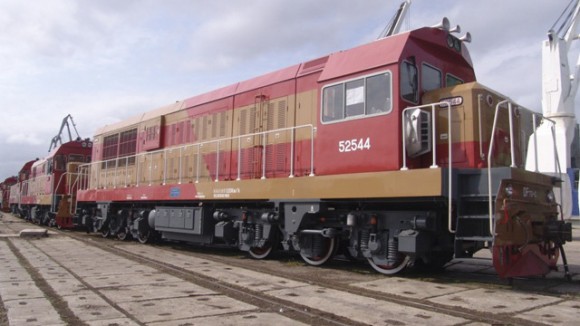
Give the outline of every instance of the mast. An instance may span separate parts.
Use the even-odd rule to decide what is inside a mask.
[[[526,166],[527,170],[534,170],[553,175],[563,180],[560,199],[564,217],[571,217],[572,207],[571,197],[572,193],[570,180],[567,174],[572,167],[572,143],[577,123],[574,111],[575,98],[578,88],[578,79],[580,71],[580,55],[578,59],[572,75],[568,59],[571,44],[579,38],[577,30],[580,20],[580,0],[572,0],[548,32],[547,38],[542,44],[542,108],[544,116],[555,122],[554,128],[550,123],[544,123],[536,130],[537,148],[548,153],[553,153],[555,146],[557,150],[555,158],[548,155],[541,155],[542,159],[536,162],[533,158],[536,146],[533,134],[530,138]],[[552,134],[555,134],[555,142],[552,141]]]
[[[49,153],[52,149],[54,149],[58,147],[58,145],[62,145],[62,140],[61,136],[65,127],[66,127],[68,133],[69,141],[73,140],[71,132],[71,128],[68,121],[70,120],[70,121],[77,136],[77,139],[80,139],[80,136],[76,128],[76,126],[72,117],[69,113],[63,120],[59,131],[57,135],[52,138],[49,149]]]
[[[399,33],[403,22],[411,4],[411,0],[406,0],[401,3],[399,8],[389,23],[381,33],[378,38],[379,39],[394,35]]]

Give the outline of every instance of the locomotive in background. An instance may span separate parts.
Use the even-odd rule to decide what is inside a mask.
[[[10,194],[10,187],[17,183],[18,181],[17,177],[16,176],[12,176],[5,179],[5,180],[0,183],[0,190],[2,197],[1,205],[0,207],[1,211],[6,212],[10,212],[9,200]]]
[[[49,148],[49,155],[45,158],[33,160],[24,164],[14,181],[9,188],[8,205],[11,212],[35,223],[43,225],[71,228],[78,224],[73,221],[76,209],[76,198],[78,167],[91,161],[92,142],[87,139],[81,139],[77,131],[77,138],[73,140],[70,132],[69,121],[74,125],[73,117],[69,115],[63,119],[60,131],[53,139]],[[69,128],[68,133],[70,138],[68,142],[63,143],[60,136],[65,127]]]
[[[29,162],[21,171],[19,183],[12,187],[10,204],[14,211],[36,220],[54,220],[56,225],[70,227],[80,223],[91,229],[123,240],[131,236],[144,244],[155,239],[237,247],[259,260],[268,257],[273,250],[297,251],[306,263],[317,266],[329,261],[339,250],[353,259],[366,260],[378,272],[391,275],[410,267],[439,268],[454,257],[469,257],[482,248],[492,248],[495,269],[501,277],[544,275],[555,268],[564,241],[571,241],[571,225],[562,219],[553,189],[559,186],[559,179],[525,169],[523,160],[528,152],[527,141],[538,126],[552,122],[513,103],[509,99],[477,83],[464,37],[457,38],[444,20],[443,24],[391,35],[361,46],[324,56],[144,113],[98,130],[92,143],[80,140],[64,144],[45,160]],[[70,213],[66,219],[58,216],[61,211]]]

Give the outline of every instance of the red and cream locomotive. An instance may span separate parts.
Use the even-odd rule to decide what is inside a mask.
[[[33,160],[25,164],[19,173],[18,182],[10,188],[10,206],[12,212],[38,224],[69,228],[75,226],[73,219],[76,208],[76,192],[77,186],[78,166],[91,161],[90,157],[93,143],[88,139],[83,140],[79,138],[56,146],[46,158]]]
[[[9,200],[10,198],[10,188],[15,184],[18,182],[18,178],[15,176],[14,176],[6,178],[3,182],[0,183],[0,189],[2,196],[1,206],[0,207],[2,212],[10,212]]]
[[[511,102],[505,97],[477,83],[470,57],[462,39],[455,37],[444,24],[440,27],[427,27],[383,38],[358,47],[308,61],[147,112],[96,131],[91,163],[79,167],[78,213],[85,225],[124,240],[130,235],[145,243],[155,238],[204,244],[224,244],[240,248],[259,260],[277,249],[298,252],[305,262],[312,265],[324,264],[340,249],[353,259],[367,260],[376,271],[392,275],[410,266],[440,267],[454,257],[469,257],[482,248],[492,248],[495,268],[502,277],[542,275],[555,268],[562,243],[571,240],[571,226],[560,218],[553,191],[558,181],[541,173],[524,170],[527,139],[539,124],[551,122]],[[55,154],[51,163],[41,160],[32,167],[43,176],[57,166]]]

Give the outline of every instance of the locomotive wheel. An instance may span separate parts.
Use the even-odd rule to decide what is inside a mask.
[[[150,229],[145,230],[147,231],[141,231],[141,229],[138,233],[137,239],[140,243],[145,244],[146,244],[152,241],[153,235],[152,237],[152,233]]]
[[[322,238],[322,244],[323,254],[315,256],[310,256],[303,250],[300,251],[300,255],[303,260],[308,264],[314,266],[319,266],[327,262],[333,256],[336,251],[337,245],[336,239],[333,237],[329,238],[323,237],[320,235],[313,235],[313,237],[318,237]]]
[[[103,238],[107,238],[110,234],[111,233],[109,228],[107,227],[103,229],[100,232]]]
[[[267,258],[272,252],[274,247],[270,244],[266,244],[265,246],[260,248],[256,247],[254,247],[250,248],[249,253],[251,257],[258,260]]]
[[[129,233],[128,233],[126,228],[121,228],[117,233],[116,235],[119,240],[124,241],[128,239],[128,237]]]
[[[396,263],[388,265],[386,264],[377,264],[372,258],[368,258],[369,264],[378,272],[382,274],[389,275],[393,275],[399,272],[409,265],[410,257],[406,255],[398,259]]]

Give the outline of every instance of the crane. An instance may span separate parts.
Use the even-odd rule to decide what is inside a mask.
[[[378,38],[379,39],[394,35],[399,33],[406,14],[408,11],[411,4],[411,0],[406,0],[401,3],[399,8],[389,23],[381,33]]]
[[[68,133],[69,139],[69,141],[73,141],[72,135],[71,132],[71,128],[69,124],[69,120],[77,136],[76,140],[80,140],[81,138],[76,128],[73,118],[69,113],[62,121],[60,129],[57,135],[52,138],[48,152],[50,152],[54,149],[58,147],[60,145],[62,145],[62,140],[61,136],[65,127],[66,127]]]
[[[573,73],[571,71],[568,59],[572,43],[579,38],[577,30],[580,20],[580,0],[572,0],[548,32],[547,38],[542,45],[542,109],[544,116],[555,122],[554,130],[549,124],[542,124],[536,131],[537,147],[534,141],[534,135],[530,138],[528,154],[526,164],[527,169],[553,174],[563,179],[562,196],[561,202],[565,218],[571,216],[571,186],[564,176],[572,167],[572,143],[577,123],[574,112],[574,103],[578,87],[578,79],[580,71],[580,55]],[[534,160],[535,148],[539,148],[549,153],[553,153],[556,146],[558,155],[554,157],[544,155],[540,161]],[[552,141],[552,134],[555,134],[555,142]]]

